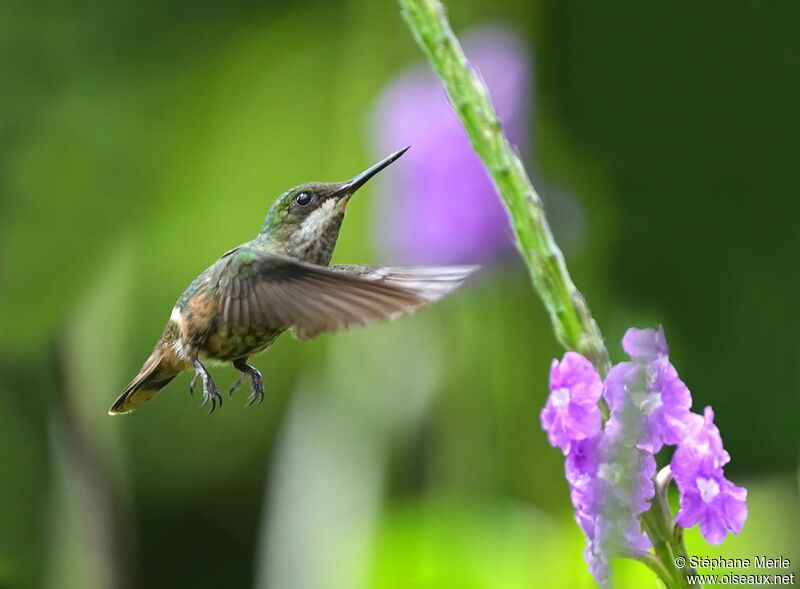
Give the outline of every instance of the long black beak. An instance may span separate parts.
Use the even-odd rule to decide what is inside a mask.
[[[408,146],[395,152],[358,175],[343,184],[339,191],[340,194],[344,194],[351,195],[378,173],[387,167],[403,155],[411,146]]]

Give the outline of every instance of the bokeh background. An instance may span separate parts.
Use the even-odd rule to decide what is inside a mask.
[[[523,267],[508,246],[509,232],[484,178],[393,2],[309,0],[212,2],[7,0],[0,7],[0,544],[0,588],[368,588],[373,589],[593,587],[582,560],[582,537],[572,519],[561,457],[538,427],[550,360],[561,353]],[[689,548],[696,555],[782,555],[800,571],[799,428],[798,214],[800,3],[741,1],[591,4],[556,0],[460,0],[450,5],[450,19],[491,88],[507,127],[543,194],[557,237],[617,360],[626,327],[664,324],[675,363],[699,407],[712,403],[732,461],[725,472],[749,490],[750,517],[741,536],[714,548],[690,531]],[[148,354],[181,290],[221,252],[255,235],[273,198],[301,181],[344,179],[406,143],[413,150],[353,200],[335,261],[418,263],[479,260],[488,268],[478,280],[449,299],[405,321],[303,343],[285,337],[255,362],[265,375],[268,396],[262,406],[245,408],[243,392],[210,417],[189,394],[186,374],[134,415],[111,419],[105,411]],[[655,587],[651,573],[633,562],[614,571],[619,587]],[[237,374],[216,368],[214,378],[226,388]]]

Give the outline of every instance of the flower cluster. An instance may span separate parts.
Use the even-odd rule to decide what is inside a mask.
[[[747,516],[746,489],[736,486],[724,477],[723,466],[731,459],[723,447],[718,428],[713,423],[714,414],[711,407],[705,407],[704,417],[696,416],[694,429],[678,447],[672,459],[671,468],[680,492],[680,508],[675,519],[679,525],[686,528],[699,524],[701,533],[711,544],[718,544],[723,541],[728,530],[738,535]]]
[[[589,360],[574,352],[567,352],[561,361],[553,361],[550,376],[550,394],[541,415],[541,422],[551,444],[560,448],[566,457],[566,476],[577,521],[587,538],[586,561],[599,585],[607,586],[609,558],[613,556],[641,556],[651,548],[651,542],[642,530],[641,515],[648,511],[655,492],[656,454],[666,445],[677,446],[671,464],[672,473],[680,495],[680,507],[675,522],[685,528],[699,525],[705,539],[714,544],[722,542],[728,531],[738,534],[747,516],[746,490],[733,484],[724,477],[723,467],[731,459],[724,448],[710,407],[701,415],[691,412],[692,396],[670,361],[663,330],[630,328],[621,343],[631,360],[614,365],[603,381]],[[598,404],[602,396],[611,414],[604,421]]]

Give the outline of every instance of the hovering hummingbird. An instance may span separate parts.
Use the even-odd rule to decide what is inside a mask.
[[[405,153],[408,147],[390,155],[349,181],[336,183],[306,183],[285,192],[272,205],[256,238],[228,251],[196,278],[182,294],[173,308],[168,322],[151,355],[109,410],[110,415],[129,413],[150,399],[186,368],[196,371],[189,387],[192,394],[199,378],[202,383],[204,405],[210,403],[212,413],[223,398],[203,363],[230,363],[243,375],[230,387],[229,396],[249,378],[253,387],[247,405],[263,400],[264,386],[261,373],[248,363],[249,358],[267,349],[287,329],[298,339],[308,339],[322,333],[342,330],[404,315],[445,295],[460,285],[478,267],[470,266],[391,268],[377,266],[329,265],[347,207],[352,195],[370,179]]]

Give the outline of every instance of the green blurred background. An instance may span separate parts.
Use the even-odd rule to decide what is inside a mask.
[[[593,587],[582,561],[582,538],[572,519],[561,457],[538,427],[550,360],[561,353],[521,265],[505,263],[456,296],[406,321],[300,344],[287,337],[255,362],[265,375],[268,396],[262,405],[245,409],[239,396],[210,418],[187,393],[189,375],[182,376],[151,404],[128,418],[108,418],[106,408],[146,358],[181,289],[220,253],[254,235],[275,195],[302,180],[346,178],[371,162],[369,112],[383,87],[421,57],[393,2],[299,0],[294,2],[109,0],[73,2],[7,0],[0,8],[0,374],[0,588],[210,587],[428,589]],[[783,555],[800,571],[798,472],[800,389],[797,139],[800,135],[800,3],[744,1],[600,4],[554,0],[458,0],[448,10],[456,32],[487,22],[508,24],[529,41],[535,66],[535,123],[528,129],[542,179],[574,194],[585,219],[582,238],[565,242],[569,267],[590,303],[616,359],[625,327],[664,324],[676,366],[694,394],[696,408],[712,403],[730,455],[729,478],[749,488],[750,518],[741,536],[714,549],[690,531],[690,551],[702,555]],[[376,262],[371,188],[351,209],[335,260]],[[634,562],[615,570],[620,587],[654,587],[650,573]],[[222,388],[236,377],[229,368],[213,371]]]

